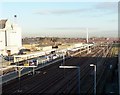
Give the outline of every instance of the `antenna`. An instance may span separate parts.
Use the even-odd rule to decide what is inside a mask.
[[[87,27],[86,32],[87,32],[86,41],[88,44],[88,29]]]
[[[17,24],[17,15],[14,15],[14,23]]]

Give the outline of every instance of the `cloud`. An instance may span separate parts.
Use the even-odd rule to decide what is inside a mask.
[[[99,35],[101,36],[108,37],[118,37],[118,30],[116,29],[112,30],[105,30],[101,31],[103,30],[99,31]]]
[[[38,14],[43,14],[41,15],[51,14],[66,14],[79,13],[84,12],[89,10],[85,9],[73,9],[65,10],[67,9],[59,10],[61,9],[57,10],[40,10],[33,13]]]
[[[108,22],[113,22],[118,23],[118,19],[110,19],[112,20],[108,20]]]
[[[97,3],[93,3],[93,6],[89,8],[88,7],[84,8],[72,9],[41,9],[35,10],[34,9],[33,14],[44,15],[67,15],[76,14],[77,16],[77,14],[81,16],[82,17],[97,17],[108,16],[112,14],[115,14],[115,16],[118,12],[118,3],[116,2],[101,2]]]
[[[90,7],[91,14],[89,14],[89,17],[97,17],[110,16],[111,14],[115,14],[115,16],[118,12],[118,3],[116,2],[101,2],[94,4],[94,5],[91,9]]]
[[[86,28],[82,27],[58,27],[56,28],[51,28],[49,29],[60,30],[84,30]]]
[[[84,31],[88,28],[84,27],[57,27],[53,28],[48,28],[46,29],[55,30],[77,30]],[[97,30],[97,28],[88,27],[90,28],[87,29],[92,30]]]
[[[97,4],[96,5],[96,9],[107,10],[113,11],[115,12],[119,11],[117,10],[118,8],[118,3],[116,2],[102,2]]]

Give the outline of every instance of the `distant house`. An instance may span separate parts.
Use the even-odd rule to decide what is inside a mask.
[[[10,55],[16,53],[18,53],[20,48],[22,47],[21,31],[21,28],[16,24],[11,22],[7,19],[4,19],[0,20],[0,54],[6,55]]]

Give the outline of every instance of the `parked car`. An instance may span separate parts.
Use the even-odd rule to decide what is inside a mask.
[[[11,61],[15,58],[12,56],[5,56],[4,59],[8,61]]]

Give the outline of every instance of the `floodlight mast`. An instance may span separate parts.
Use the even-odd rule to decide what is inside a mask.
[[[88,36],[89,38],[88,33],[88,27],[86,30],[87,34],[86,37],[86,41],[88,44]]]

